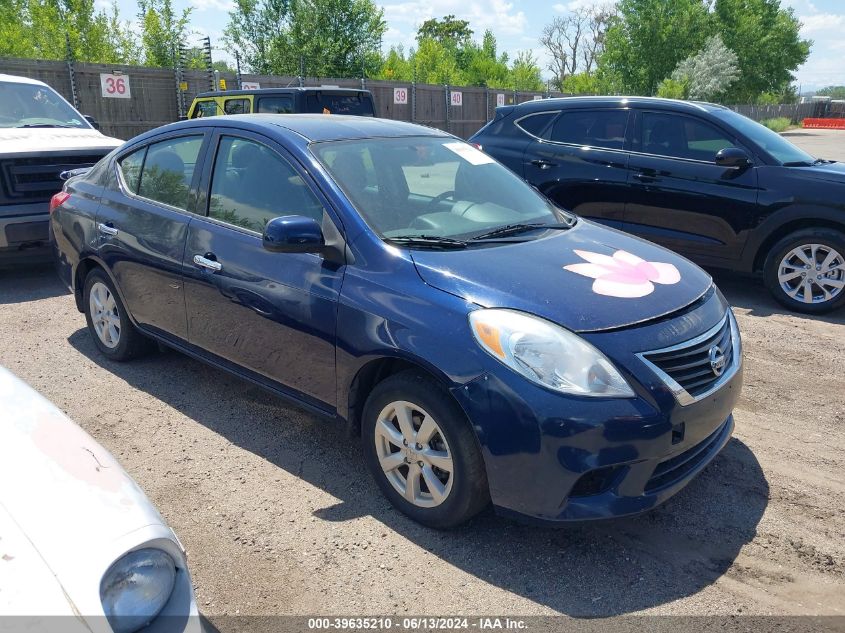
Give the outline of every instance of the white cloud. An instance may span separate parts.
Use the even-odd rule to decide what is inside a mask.
[[[235,6],[235,2],[232,0],[190,0],[190,5],[199,11],[214,10],[228,12],[232,11]]]
[[[827,32],[841,34],[843,28],[845,28],[845,15],[841,14],[821,14],[803,15],[798,17],[802,25],[801,34],[805,36]]]

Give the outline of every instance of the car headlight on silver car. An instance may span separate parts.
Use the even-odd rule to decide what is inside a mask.
[[[114,562],[105,574],[100,585],[100,595],[104,611],[111,626],[115,633],[132,633],[143,627],[157,616],[169,600],[175,584],[176,568],[173,558],[163,550],[152,548],[145,548],[130,552]]]
[[[537,384],[567,394],[598,397],[635,397],[634,392],[610,361],[597,349],[575,334],[544,319],[521,312],[505,309],[479,309],[470,313],[469,320],[475,339],[483,349],[509,367]]]

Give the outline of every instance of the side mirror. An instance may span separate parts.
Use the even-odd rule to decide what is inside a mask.
[[[266,225],[263,235],[263,246],[268,251],[284,253],[298,253],[321,252],[325,246],[325,242],[321,226],[315,219],[303,216],[284,216],[271,219]]]
[[[721,167],[730,168],[744,168],[753,165],[752,160],[744,150],[734,147],[730,147],[717,151],[715,158],[715,164]]]
[[[90,124],[94,129],[99,130],[100,130],[100,125],[99,123],[93,116],[89,115],[83,115],[83,116]]]

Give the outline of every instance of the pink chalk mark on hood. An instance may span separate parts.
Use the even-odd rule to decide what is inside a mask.
[[[670,263],[650,262],[623,250],[618,250],[611,256],[575,249],[576,254],[587,262],[568,265],[562,267],[571,272],[595,279],[592,286],[593,292],[602,295],[623,298],[637,298],[649,295],[655,290],[654,283],[669,285],[679,283],[681,276],[677,268]]]

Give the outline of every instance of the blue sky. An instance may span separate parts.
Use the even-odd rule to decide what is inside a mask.
[[[578,6],[596,4],[595,0],[468,0],[458,3],[453,0],[375,0],[384,10],[389,29],[384,40],[385,49],[394,44],[412,45],[417,27],[426,19],[452,13],[468,21],[479,39],[486,28],[492,29],[497,38],[501,49],[513,55],[520,50],[531,49],[545,67],[547,59],[537,40],[543,27],[554,15]],[[808,61],[796,72],[797,80],[803,90],[815,89],[832,84],[845,84],[845,0],[782,0],[782,6],[792,6],[803,24],[802,35],[815,41]],[[173,0],[176,7],[193,6],[192,27],[203,35],[211,35],[213,46],[223,46],[221,39],[234,0]],[[134,19],[138,7],[130,0],[118,0],[123,19]],[[226,50],[214,50],[215,57],[231,60],[231,56]],[[111,0],[98,0],[98,4],[107,6]]]

